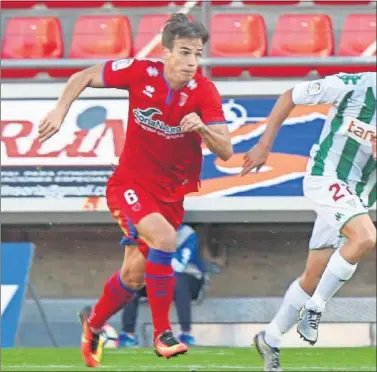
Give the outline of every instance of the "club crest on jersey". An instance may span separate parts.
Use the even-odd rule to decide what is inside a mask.
[[[173,138],[177,138],[183,136],[182,130],[180,126],[174,127],[169,126],[159,119],[155,118],[155,115],[160,115],[163,113],[159,109],[155,108],[148,108],[143,110],[138,108],[133,110],[136,122],[143,127],[143,128],[152,132],[155,132],[166,137]]]
[[[373,141],[376,141],[376,130],[375,126],[363,122],[355,118],[347,117],[344,122],[343,129],[342,127],[342,132],[355,140],[360,143],[371,147]]]
[[[186,93],[182,92],[180,94],[179,106],[181,106],[181,107],[185,105],[187,101],[188,97],[188,95]]]

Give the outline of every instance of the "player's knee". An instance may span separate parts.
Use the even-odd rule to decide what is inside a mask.
[[[142,273],[136,273],[126,268],[127,269],[122,269],[120,272],[120,276],[122,283],[132,290],[139,290],[143,288],[144,286],[144,274]]]
[[[376,247],[376,230],[372,223],[367,225],[361,226],[357,229],[355,229],[348,239],[358,247],[358,251],[363,254],[367,253]]]
[[[356,254],[361,257],[364,254],[373,249],[376,245],[376,229],[370,217],[366,214],[362,214],[351,219],[343,228],[341,232],[346,237],[353,247],[356,247]]]
[[[365,234],[359,238],[358,243],[359,246],[361,251],[365,253],[366,253],[372,250],[376,245],[376,232],[375,230],[373,231],[365,231]]]
[[[133,290],[138,290],[144,287],[144,266],[141,265],[138,260],[132,259],[132,255],[129,260],[125,260],[120,270],[120,279],[125,285]]]
[[[154,232],[152,239],[153,248],[156,249],[169,252],[174,252],[176,249],[176,232],[172,226],[168,225],[165,228]]]

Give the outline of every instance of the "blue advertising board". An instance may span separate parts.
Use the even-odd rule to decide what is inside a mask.
[[[27,287],[28,278],[32,262],[34,247],[32,243],[1,243],[1,347],[6,348],[14,346],[16,334],[19,322],[22,306],[24,299],[24,294]]]

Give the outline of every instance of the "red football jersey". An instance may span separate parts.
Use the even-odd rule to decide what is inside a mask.
[[[145,60],[124,59],[106,62],[103,72],[103,81],[106,87],[126,89],[129,91],[129,101],[128,124],[124,148],[117,168],[113,176],[114,181],[121,182],[130,177],[137,177],[143,184],[147,186],[149,191],[163,201],[175,201],[183,199],[184,194],[198,190],[199,181],[202,165],[201,136],[195,132],[181,133],[180,123],[184,116],[190,113],[197,113],[206,125],[225,123],[220,96],[214,84],[202,75],[198,74],[189,82],[176,90],[171,89],[163,73],[164,63]]]

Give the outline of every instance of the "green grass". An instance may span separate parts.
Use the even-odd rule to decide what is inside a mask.
[[[190,348],[189,354],[167,360],[156,357],[151,349],[106,349],[101,367],[97,370],[112,371],[242,371],[263,371],[262,361],[254,348]],[[312,347],[314,348],[288,349],[283,349],[281,353],[282,366],[285,371],[376,371],[376,348],[336,348],[326,349]],[[84,366],[78,349],[25,349],[2,349],[1,362],[1,371],[86,371],[90,369]]]

